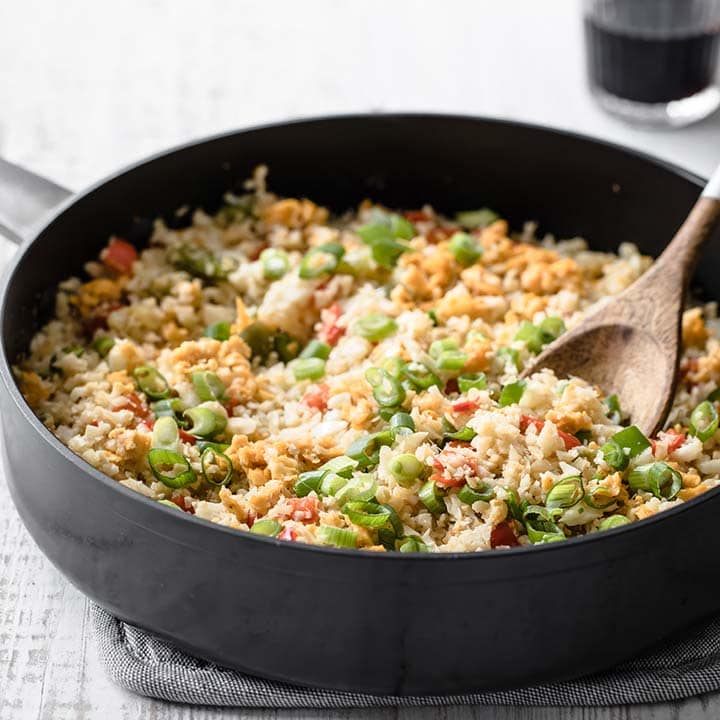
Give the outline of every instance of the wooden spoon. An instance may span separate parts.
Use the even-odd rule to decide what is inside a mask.
[[[630,415],[631,421],[649,436],[654,435],[662,426],[670,409],[674,394],[681,348],[681,323],[684,298],[700,248],[711,235],[720,218],[720,166],[673,239],[652,267],[633,284],[617,296],[591,312],[579,326],[563,335],[544,350],[532,365],[523,371],[523,378],[546,367],[552,369],[558,377],[578,376],[601,388],[606,394],[617,393],[622,409]]]

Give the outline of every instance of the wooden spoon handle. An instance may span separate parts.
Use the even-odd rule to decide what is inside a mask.
[[[639,291],[663,277],[662,283],[668,291],[674,287],[683,290],[687,288],[701,247],[711,236],[714,230],[720,222],[720,167],[718,167],[695,205],[673,239],[650,270],[636,284]]]

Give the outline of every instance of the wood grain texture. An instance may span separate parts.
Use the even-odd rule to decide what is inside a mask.
[[[81,0],[1,0],[0,11],[0,153],[74,189],[82,187],[123,164],[173,144],[234,127],[304,115],[371,110],[433,110],[511,117],[578,130],[632,145],[708,174],[717,158],[707,149],[720,147],[720,116],[680,132],[645,132],[620,125],[596,109],[585,88],[577,0],[531,0],[450,0],[444,4],[428,0],[314,0],[304,3],[281,0],[128,0],[122,3]],[[707,719],[720,717],[720,695],[677,704],[609,709],[499,708],[456,708],[373,712],[289,712],[224,710],[173,705],[134,696],[112,685],[104,675],[87,628],[88,610],[84,599],[39,553],[18,519],[0,475],[0,661],[0,720],[81,720],[95,718],[145,720],[267,720],[301,718],[460,720],[634,720]],[[13,250],[0,244],[0,262]]]

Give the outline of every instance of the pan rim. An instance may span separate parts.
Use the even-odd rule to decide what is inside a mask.
[[[36,433],[65,459],[113,491],[165,514],[179,523],[191,522],[234,537],[236,542],[249,542],[270,544],[287,552],[318,553],[323,555],[353,558],[358,562],[438,562],[443,561],[490,562],[506,558],[524,558],[536,553],[566,553],[576,546],[599,542],[622,534],[649,530],[657,523],[692,510],[696,506],[714,499],[720,492],[720,486],[711,489],[699,496],[648,518],[606,531],[570,538],[561,543],[522,546],[496,551],[417,553],[402,553],[394,551],[378,553],[283,541],[234,529],[170,508],[127,487],[102,472],[74,453],[51,432],[31,409],[16,383],[8,357],[4,329],[0,330],[0,377],[5,390],[20,413]],[[354,113],[299,117],[287,120],[270,122],[213,134],[172,146],[130,163],[94,182],[80,192],[72,194],[49,214],[21,244],[5,268],[0,283],[0,323],[7,315],[8,289],[32,244],[62,215],[77,203],[109,183],[144,166],[177,153],[242,134],[279,129],[290,126],[320,124],[325,122],[442,120],[474,123],[520,129],[547,135],[573,139],[582,143],[629,156],[689,181],[701,190],[706,180],[699,175],[674,163],[606,139],[556,127],[498,117],[452,113],[417,112]]]

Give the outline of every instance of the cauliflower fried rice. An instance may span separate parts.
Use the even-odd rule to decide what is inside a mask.
[[[548,370],[518,381],[521,368],[551,340],[579,323],[591,305],[626,288],[652,264],[628,243],[615,254],[588,251],[584,240],[536,239],[532,223],[511,238],[507,223],[485,208],[445,219],[428,207],[404,213],[364,201],[356,211],[337,218],[308,199],[279,198],[267,191],[261,166],[240,196],[230,196],[215,217],[196,210],[189,227],[174,230],[157,220],[148,248],[140,252],[115,236],[97,260],[86,264],[86,279],[72,278],[58,286],[55,317],[33,338],[29,354],[14,369],[26,399],[48,428],[80,457],[125,486],[173,508],[222,525],[292,541],[380,551],[453,552],[552,542],[644,519],[717,486],[720,476],[720,445],[715,392],[720,381],[720,345],[714,304],[685,311],[681,378],[665,431],[646,439],[623,414],[616,400],[579,378],[557,378]]]

